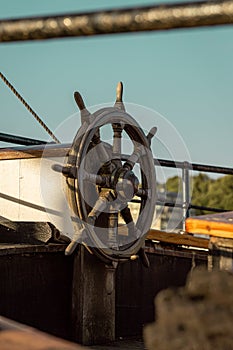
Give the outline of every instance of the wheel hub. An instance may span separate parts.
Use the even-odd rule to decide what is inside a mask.
[[[135,194],[138,192],[139,180],[131,170],[127,170],[123,167],[118,171],[117,171],[114,177],[115,188],[115,192],[118,200],[125,202],[131,201]]]

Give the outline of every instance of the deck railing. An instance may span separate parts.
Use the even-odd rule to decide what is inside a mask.
[[[174,207],[182,209],[182,226],[185,231],[185,220],[189,215],[191,209],[202,210],[218,213],[219,212],[223,212],[230,211],[225,209],[202,206],[192,204],[190,200],[190,186],[191,172],[196,171],[206,173],[212,173],[226,175],[233,175],[233,168],[194,163],[168,160],[164,159],[154,158],[154,163],[155,167],[163,167],[181,169],[182,171],[182,201],[178,202],[174,202],[165,200],[161,200],[161,198],[156,201],[156,205],[170,207]],[[32,146],[34,141],[35,147],[18,147],[14,148],[0,149],[0,160],[23,158],[39,158],[44,154],[45,146],[45,141],[43,141],[28,139],[28,145]],[[46,150],[49,156],[65,156],[69,150],[71,144],[58,145],[54,143],[52,143],[46,146]],[[6,135],[11,137],[9,142],[18,144],[22,143],[23,145],[27,144],[27,138],[14,136],[15,135]],[[125,154],[122,156],[122,160],[127,160],[129,156]],[[132,202],[138,203],[141,201],[133,198]],[[3,137],[2,141],[6,141],[3,133]],[[0,135],[0,142],[1,140],[1,133]]]
[[[191,209],[208,211],[217,213],[231,211],[226,209],[209,207],[199,205],[195,205],[191,203],[190,192],[190,185],[191,171],[197,171],[205,173],[212,173],[226,175],[233,175],[233,168],[217,166],[187,162],[187,161],[182,162],[163,159],[158,159],[154,158],[154,162],[155,166],[167,167],[172,168],[177,168],[182,170],[182,202],[178,203],[169,201],[164,201],[160,199],[156,201],[156,205],[171,207],[181,208],[183,213],[182,216],[182,226],[185,231],[185,221],[188,216],[189,218],[190,211]],[[140,200],[135,199],[131,201],[135,203],[140,203]],[[124,159],[127,159],[127,155],[124,155]]]
[[[233,175],[233,168],[200,164],[196,163],[190,163],[186,161],[182,162],[177,162],[168,160],[160,159],[154,159],[155,165],[159,165],[165,167],[179,168],[182,169],[182,204],[175,203],[171,202],[164,202],[163,205],[173,207],[181,207],[183,211],[183,216],[182,220],[183,224],[183,230],[185,230],[185,221],[189,214],[191,209],[196,209],[208,211],[213,212],[224,212],[229,210],[220,208],[216,208],[194,205],[190,201],[190,171],[200,171],[206,173],[211,173],[229,175]]]

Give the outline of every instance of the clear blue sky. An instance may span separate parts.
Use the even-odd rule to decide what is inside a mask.
[[[115,96],[115,85],[121,79],[125,85],[124,99],[128,102],[138,103],[158,111],[171,122],[183,138],[191,155],[191,161],[232,167],[233,131],[233,26],[204,29],[195,29],[137,34],[65,39],[36,42],[14,43],[0,44],[0,69],[44,120],[53,131],[66,118],[77,110],[73,100],[73,91],[78,89],[82,92],[88,105],[92,105],[113,101]],[[101,1],[59,0],[35,1],[23,0],[19,2],[10,0],[6,1],[0,0],[1,9],[0,18],[82,11],[113,7],[131,6],[145,3],[135,0]],[[46,134],[1,81],[0,84],[1,132],[11,133],[36,138],[47,138]],[[157,3],[148,0],[147,4]]]

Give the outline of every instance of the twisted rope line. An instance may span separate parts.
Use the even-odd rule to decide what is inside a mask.
[[[0,76],[1,78],[4,82],[10,89],[15,95],[23,104],[26,108],[34,117],[39,123],[54,140],[56,143],[60,143],[60,142],[53,133],[41,119],[37,114],[24,99],[13,86],[1,72],[0,71]]]

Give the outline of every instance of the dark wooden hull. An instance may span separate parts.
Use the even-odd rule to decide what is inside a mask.
[[[79,252],[72,256],[68,257],[64,255],[65,246],[57,244],[39,246],[19,245],[14,246],[2,245],[0,251],[0,276],[1,280],[0,289],[0,314],[4,316],[60,337],[75,341],[82,342],[78,325],[83,320],[78,320],[78,313],[74,318],[74,303],[77,303],[79,293],[83,293],[80,277],[80,272],[76,265],[80,263]],[[171,247],[156,246],[150,243],[147,248],[150,264],[150,268],[145,268],[139,260],[126,262],[118,266],[116,272],[116,337],[123,337],[135,335],[141,335],[143,325],[154,320],[154,298],[160,290],[173,286],[178,287],[184,285],[188,273],[195,265],[207,265],[207,253]],[[103,263],[94,256],[85,251],[91,266],[95,266],[99,271],[99,280],[105,267]],[[91,293],[95,294],[97,290],[93,289]],[[80,304],[75,306],[80,309]]]

